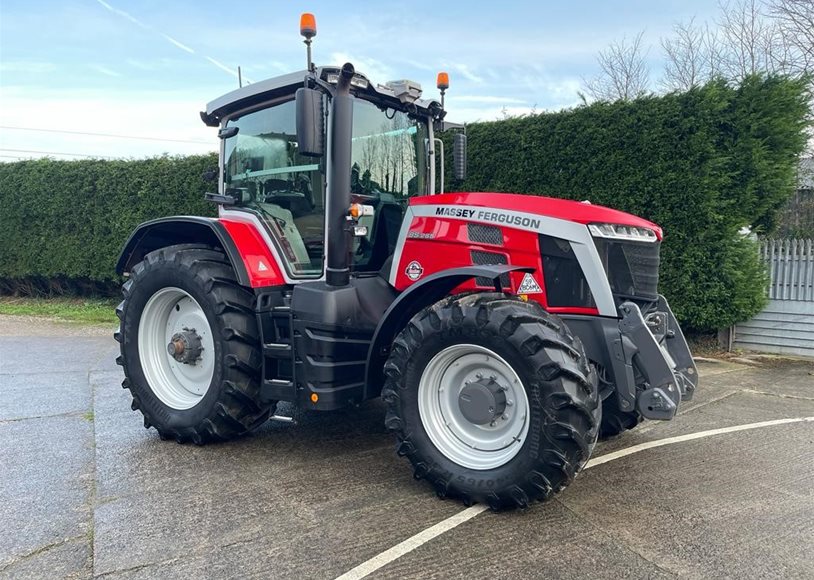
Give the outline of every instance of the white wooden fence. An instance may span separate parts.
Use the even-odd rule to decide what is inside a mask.
[[[766,308],[750,320],[735,326],[732,346],[743,349],[814,357],[814,241],[809,240],[768,240],[761,244],[760,252],[768,267],[770,276],[769,303]]]

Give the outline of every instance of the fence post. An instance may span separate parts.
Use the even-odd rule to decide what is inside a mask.
[[[791,240],[786,239],[784,242],[785,259],[784,266],[783,291],[782,298],[787,300],[790,299],[790,294],[792,273],[791,250]]]
[[[805,288],[804,300],[809,300],[814,301],[814,248],[812,244],[812,240],[808,239],[806,243],[805,278],[804,276]]]
[[[775,287],[777,284],[777,263],[775,262],[774,251],[774,238],[769,241],[769,298],[777,298],[777,291]]]
[[[792,240],[791,265],[791,282],[789,290],[789,296],[790,300],[799,300],[799,276],[802,264],[802,262],[798,257],[798,241],[796,238]]]

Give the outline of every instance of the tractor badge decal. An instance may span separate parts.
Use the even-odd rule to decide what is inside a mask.
[[[542,293],[542,290],[540,286],[533,276],[529,273],[526,273],[518,289],[518,294],[527,294]]]
[[[405,270],[405,274],[410,280],[415,281],[419,279],[423,275],[424,269],[418,261],[413,261],[408,264]]]

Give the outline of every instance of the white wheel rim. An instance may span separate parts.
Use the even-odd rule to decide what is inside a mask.
[[[529,406],[526,391],[518,375],[504,359],[489,349],[478,345],[462,344],[448,347],[434,356],[423,372],[419,383],[418,394],[419,413],[425,431],[436,448],[450,460],[461,466],[477,470],[493,469],[504,465],[517,455],[525,442],[529,427]],[[460,407],[459,398],[466,385],[485,378],[493,380],[499,385],[506,398],[504,414],[487,424],[477,424],[467,419]]]
[[[160,401],[171,408],[179,410],[190,409],[200,402],[208,391],[214,372],[215,353],[212,332],[205,314],[198,302],[184,290],[174,287],[166,287],[157,292],[147,301],[140,318],[138,336],[138,349],[141,366],[149,387]],[[168,352],[168,345],[174,336],[185,332],[193,332],[200,338],[201,348],[200,356],[195,362],[181,363]]]

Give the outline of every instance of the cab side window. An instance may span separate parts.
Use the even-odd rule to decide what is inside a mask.
[[[324,199],[325,189],[324,174],[317,159],[299,155],[297,151],[295,104],[293,100],[269,108],[256,111],[228,121],[227,127],[237,127],[238,133],[225,141],[224,193],[237,199],[236,205],[260,216],[276,241],[290,274],[296,277],[318,277],[322,275],[324,242]]]

